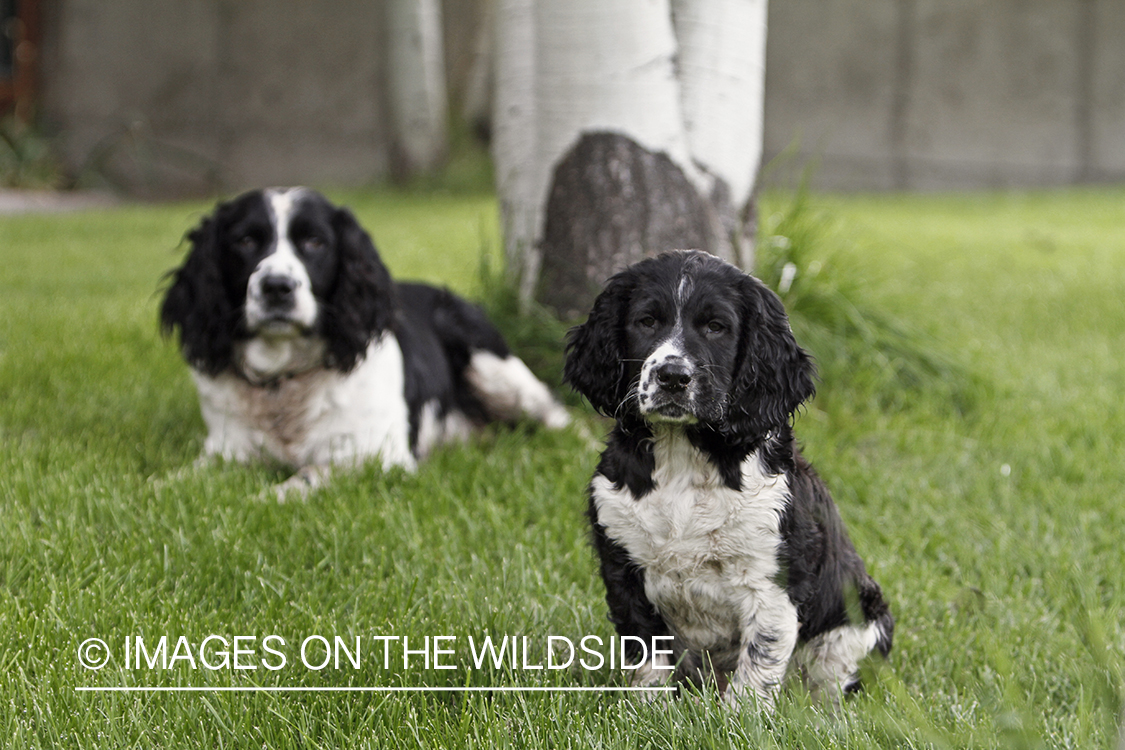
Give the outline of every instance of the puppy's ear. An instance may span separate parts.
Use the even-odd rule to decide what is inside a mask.
[[[612,417],[625,397],[627,387],[626,378],[624,325],[634,283],[626,271],[611,278],[606,287],[596,299],[586,322],[571,329],[567,337],[564,380],[585,397],[598,412]]]
[[[781,301],[775,294],[755,278],[746,277],[739,282],[742,301],[742,329],[727,427],[731,433],[750,438],[762,437],[772,429],[787,422],[795,411],[815,393],[815,367],[810,356],[796,343]]]
[[[346,372],[354,367],[365,354],[369,343],[377,335],[392,325],[396,306],[394,286],[388,271],[382,262],[371,239],[348,209],[339,208],[333,218],[333,228],[336,235],[338,265],[335,280],[328,299],[324,300],[324,333],[332,366]]]
[[[162,333],[167,337],[179,330],[182,351],[186,360],[197,369],[215,376],[230,364],[237,313],[228,297],[219,266],[217,228],[216,217],[207,218],[187,235],[192,247],[183,265],[167,274],[172,280],[162,304],[160,316]]]

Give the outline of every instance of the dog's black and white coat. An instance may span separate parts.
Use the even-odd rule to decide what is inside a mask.
[[[621,636],[673,636],[673,657],[652,658],[635,673],[635,685],[655,685],[673,676],[696,683],[710,674],[729,701],[752,695],[769,704],[788,671],[800,674],[814,695],[831,702],[858,685],[858,662],[873,649],[886,656],[892,644],[893,619],[879,589],[852,544],[826,487],[797,450],[790,417],[814,392],[814,366],[792,335],[781,301],[757,280],[721,260],[701,252],[681,251],[642,261],[610,279],[585,323],[571,331],[564,377],[601,412],[617,419],[589,488],[589,515],[612,620]]]
[[[569,422],[567,413],[506,345],[482,311],[450,292],[420,284],[394,283],[370,239],[348,210],[305,188],[255,190],[220,205],[189,236],[192,247],[184,265],[175,271],[162,306],[161,321],[166,335],[179,330],[183,353],[192,369],[208,431],[203,454],[241,461],[265,457],[300,470],[281,490],[319,485],[332,465],[353,464],[377,457],[384,465],[411,468],[438,443],[463,438],[488,421],[511,421],[526,416],[558,428]]]

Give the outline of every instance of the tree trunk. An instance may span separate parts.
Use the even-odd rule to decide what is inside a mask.
[[[390,114],[391,172],[396,179],[406,179],[417,174],[433,172],[443,164],[448,151],[447,95],[444,64],[440,0],[391,0],[387,5],[388,102]]]
[[[767,0],[672,0],[673,19],[679,46],[679,64],[685,128],[692,159],[717,180],[710,196],[724,218],[738,264],[747,271],[754,269],[753,238],[756,230],[753,194],[763,149],[765,58],[767,23]]]
[[[764,69],[765,0],[501,0],[498,10],[497,89],[493,143],[509,265],[519,280],[522,299],[538,298],[569,319],[585,311],[608,275],[641,258],[669,249],[698,247],[745,266],[753,262],[747,220],[761,146],[762,85]]]

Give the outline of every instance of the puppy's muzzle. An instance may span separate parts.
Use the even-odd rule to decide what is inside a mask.
[[[669,358],[655,368],[654,375],[658,386],[663,390],[671,394],[684,392],[691,385],[693,377],[692,370],[687,361],[681,358]]]

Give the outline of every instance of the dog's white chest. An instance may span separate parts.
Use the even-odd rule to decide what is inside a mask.
[[[742,491],[726,488],[713,465],[678,431],[659,431],[654,439],[655,489],[638,500],[625,486],[618,490],[601,474],[593,479],[593,495],[599,518],[609,537],[622,546],[644,570],[645,593],[671,627],[691,648],[720,649],[739,634],[744,623],[762,608],[792,607],[782,587],[777,584],[780,517],[789,496],[785,477],[765,474],[755,453],[748,457],[742,467]]]
[[[385,466],[400,465],[412,468],[415,462],[409,446],[409,415],[403,395],[403,363],[401,350],[393,336],[388,335],[372,343],[364,360],[348,373],[317,367],[266,386],[255,385],[226,372],[216,378],[194,372],[208,434],[203,452],[238,461],[266,457],[294,467],[353,463],[379,455]]]

